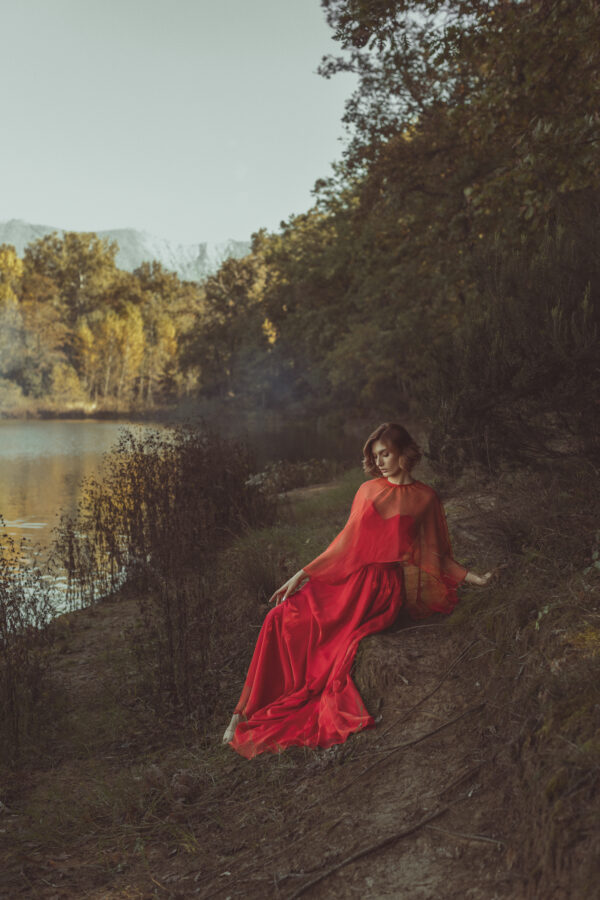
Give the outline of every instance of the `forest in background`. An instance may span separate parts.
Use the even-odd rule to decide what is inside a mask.
[[[450,467],[477,459],[491,466],[503,458],[597,454],[600,428],[598,346],[600,259],[600,114],[600,6],[591,0],[496,0],[457,2],[397,0],[321,0],[341,56],[322,60],[320,71],[325,78],[350,69],[358,75],[358,88],[345,107],[347,137],[343,158],[315,186],[313,208],[282,223],[279,232],[256,231],[247,257],[228,260],[203,283],[184,282],[154,262],[127,274],[114,266],[116,247],[90,234],[52,235],[30,244],[21,260],[10,246],[0,247],[0,404],[3,410],[34,408],[149,411],[191,398],[224,407],[278,410],[308,415],[411,411],[429,421],[431,455]]]

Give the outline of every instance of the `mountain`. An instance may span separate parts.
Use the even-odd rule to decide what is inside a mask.
[[[131,272],[143,262],[157,261],[184,280],[199,281],[216,272],[222,262],[227,258],[241,258],[250,251],[250,242],[231,239],[225,242],[188,244],[174,243],[144,231],[133,229],[113,229],[94,232],[100,237],[115,241],[120,248],[116,256],[117,267]],[[27,244],[55,231],[63,235],[64,229],[48,226],[31,224],[19,219],[13,219],[0,223],[0,243],[12,244],[21,257]]]

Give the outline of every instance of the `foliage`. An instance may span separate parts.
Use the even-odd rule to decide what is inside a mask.
[[[55,233],[33,242],[26,248],[23,260],[18,258],[13,247],[4,244],[0,249],[0,374],[14,384],[15,397],[23,396],[22,406],[76,408],[112,406],[118,409],[149,408],[174,401],[188,393],[193,380],[183,368],[179,356],[184,339],[195,322],[194,313],[202,301],[202,289],[197,285],[183,282],[156,262],[142,264],[133,274],[121,271],[115,265],[116,244],[108,244],[91,233],[66,232],[62,237]],[[9,404],[0,400],[0,411],[9,411]]]
[[[246,258],[226,261],[202,286],[183,282],[154,262],[128,274],[117,270],[113,248],[89,234],[54,235],[30,245],[21,262],[9,246],[0,251],[0,375],[21,390],[24,403],[53,395],[94,406],[147,409],[193,397],[222,406],[266,407],[291,413],[397,416],[399,411],[427,414],[433,426],[432,455],[440,464],[458,467],[471,457],[495,469],[503,459],[555,452],[598,453],[597,410],[598,371],[592,355],[599,315],[597,234],[600,216],[599,99],[600,10],[594,0],[468,0],[456,4],[433,0],[323,0],[323,8],[340,46],[340,56],[323,60],[321,74],[354,71],[359,83],[343,115],[349,137],[342,159],[315,186],[313,208],[285,220],[275,234],[258,229]]]
[[[87,481],[77,516],[64,518],[56,538],[56,552],[68,574],[71,603],[85,605],[122,586],[124,579],[139,592],[141,620],[130,636],[148,700],[160,715],[175,711],[188,715],[204,703],[198,691],[217,613],[203,575],[208,560],[235,533],[272,517],[273,500],[251,483],[252,457],[247,447],[208,429],[183,426],[159,431],[123,429],[118,445],[105,459],[102,478]]]
[[[5,531],[4,522],[0,520],[1,531],[0,538],[0,763],[13,765],[21,763],[31,744],[41,738],[45,723],[44,709],[49,689],[46,674],[48,663],[48,649],[51,644],[49,624],[55,611],[48,583],[30,556],[31,551],[22,543],[16,543]]]
[[[255,242],[255,253],[240,260],[231,258],[224,261],[217,273],[206,280],[202,307],[183,351],[183,359],[188,368],[195,371],[199,386],[205,396],[225,399],[243,391],[247,400],[264,405],[264,390],[269,368],[269,351],[274,339],[273,325],[268,319],[264,310],[263,295],[265,276],[265,264]]]
[[[154,578],[170,577],[191,567],[195,570],[206,555],[231,532],[269,515],[270,501],[249,482],[253,457],[245,445],[224,438],[207,427],[179,426],[162,430],[123,428],[117,446],[105,456],[101,477],[85,481],[77,515],[64,517],[57,532],[56,546],[72,584],[74,602],[84,606],[94,602],[98,595],[118,586],[124,572],[137,572],[137,577],[148,583]]]
[[[304,461],[292,462],[285,460],[277,460],[270,463],[262,471],[251,476],[247,483],[258,488],[267,493],[281,493],[295,488],[327,481],[338,475],[343,466],[338,461],[326,459],[310,459]]]
[[[350,166],[375,164],[380,176],[394,176],[386,182],[386,194],[409,191],[426,195],[433,206],[447,205],[464,193],[462,209],[456,208],[457,222],[432,218],[430,225],[439,232],[456,226],[458,236],[489,229],[490,216],[502,219],[506,206],[518,209],[522,225],[541,226],[562,195],[597,186],[598,164],[594,148],[599,138],[595,99],[600,83],[598,72],[600,19],[594,0],[528,0],[519,3],[496,0],[468,0],[455,5],[435,0],[385,0],[363,3],[352,0],[323,0],[327,18],[347,56],[323,60],[322,73],[328,77],[340,70],[353,70],[359,77],[359,88],[347,104],[345,120],[354,130],[346,155]],[[410,171],[400,174],[393,166],[407,162]]]
[[[282,223],[279,233],[256,232],[250,256],[236,270],[224,267],[210,287],[212,317],[220,309],[219,329],[208,332],[200,319],[187,364],[207,362],[224,400],[233,395],[269,406],[322,413],[334,408],[364,415],[374,409],[391,416],[409,405],[435,423],[434,452],[442,462],[456,465],[471,456],[490,465],[517,454],[519,429],[548,431],[540,445],[561,439],[563,426],[583,453],[596,452],[597,437],[587,423],[594,418],[598,374],[591,355],[598,314],[597,266],[599,121],[597,116],[600,13],[593,2],[475,2],[322,0],[342,55],[322,61],[324,77],[351,70],[358,78],[358,88],[347,104],[344,119],[350,135],[342,160],[315,186],[315,207]],[[271,344],[261,344],[259,328],[264,312],[272,332]],[[256,305],[249,304],[249,283],[255,284]],[[552,407],[551,388],[558,396],[556,409]],[[438,448],[454,445],[449,455]]]
[[[469,303],[464,324],[446,343],[428,356],[430,367],[421,393],[433,425],[430,441],[430,456],[445,467],[455,468],[474,458],[495,469],[501,461],[513,463],[564,457],[596,458],[600,448],[600,425],[596,411],[600,385],[597,350],[600,333],[600,273],[596,230],[584,229],[576,237],[561,228],[536,249],[527,244],[507,255],[497,248],[479,253],[480,281],[483,291],[478,303]]]

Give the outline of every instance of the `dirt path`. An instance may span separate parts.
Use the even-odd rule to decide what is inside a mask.
[[[224,814],[224,832],[208,829],[204,839],[210,844],[212,861],[200,867],[191,860],[170,867],[170,879],[185,896],[213,897],[334,898],[368,897],[427,898],[517,898],[520,892],[509,871],[510,841],[503,818],[494,761],[499,749],[499,737],[483,720],[482,690],[461,676],[461,658],[475,651],[475,647],[460,647],[442,626],[414,628],[365,640],[355,676],[373,710],[380,706],[376,686],[396,677],[392,687],[386,689],[377,729],[355,737],[342,746],[314,753],[295,750],[281,758],[232,761],[230,776],[235,787],[213,811]],[[248,768],[273,770],[259,787]],[[371,666],[376,661],[380,667],[376,675]]]

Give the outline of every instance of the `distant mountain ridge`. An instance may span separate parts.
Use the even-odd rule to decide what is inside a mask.
[[[145,231],[125,228],[98,231],[94,232],[99,237],[115,241],[119,247],[116,257],[116,263],[119,268],[131,272],[145,262],[158,261],[167,269],[174,272],[183,280],[200,281],[217,271],[222,262],[228,258],[241,258],[249,253],[251,245],[249,241],[230,240],[218,243],[201,242],[197,244],[175,243]],[[74,230],[29,223],[19,219],[0,222],[0,243],[13,244],[18,255],[22,256],[25,248],[29,243],[54,232],[62,234],[68,230]]]

